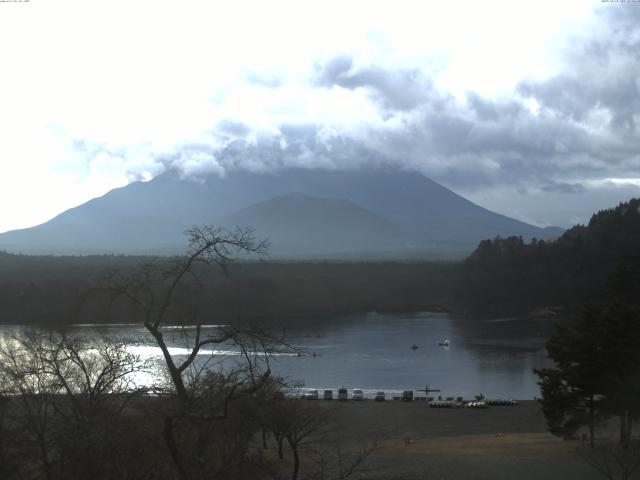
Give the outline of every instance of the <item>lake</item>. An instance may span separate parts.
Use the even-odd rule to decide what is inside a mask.
[[[343,386],[364,389],[366,396],[372,396],[376,390],[384,390],[391,395],[406,389],[416,390],[428,388],[441,390],[430,395],[471,397],[482,392],[487,398],[531,399],[540,395],[533,369],[550,366],[544,348],[544,342],[552,327],[550,320],[512,319],[488,320],[450,318],[448,314],[424,312],[412,314],[386,314],[368,313],[322,321],[313,326],[307,325],[287,329],[288,341],[301,348],[301,354],[278,356],[272,360],[272,371],[308,388],[333,389]],[[160,353],[141,326],[129,325],[97,326],[98,325],[74,326],[73,332],[85,334],[105,334],[125,338],[134,352],[161,361]],[[180,329],[167,330],[165,336],[177,356],[186,353],[180,347]],[[222,348],[216,351],[206,350],[200,358],[204,359],[213,354],[232,353]],[[18,328],[5,326],[0,332],[8,334]],[[445,339],[449,341],[449,347],[438,346]],[[214,325],[204,330],[214,331]]]
[[[363,389],[370,394],[377,389],[385,390],[424,389],[425,385],[442,391],[431,395],[472,397],[481,393],[488,397],[530,399],[540,395],[533,369],[550,365],[543,345],[553,325],[547,320],[472,320],[452,319],[447,314],[433,313],[422,313],[410,315],[391,315],[369,314],[349,318],[311,330],[292,331],[291,336],[297,344],[313,355],[296,358],[280,358],[275,364],[278,370],[294,380],[299,379],[307,386],[320,389],[344,386]],[[438,342],[449,340],[449,347],[441,347]]]

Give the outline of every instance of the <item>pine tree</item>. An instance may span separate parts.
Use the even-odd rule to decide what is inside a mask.
[[[571,436],[583,425],[589,425],[591,446],[593,445],[595,422],[599,416],[618,416],[620,420],[620,446],[625,447],[630,444],[633,421],[640,418],[640,310],[637,283],[634,279],[635,270],[622,263],[609,280],[609,303],[601,307],[587,307],[575,321],[559,324],[547,343],[547,351],[556,368],[537,370],[542,396],[541,404],[551,432],[557,435]]]
[[[571,438],[580,427],[587,425],[589,429],[590,445],[594,443],[596,419],[602,414],[602,394],[607,381],[606,367],[601,356],[597,353],[601,348],[601,331],[600,312],[595,308],[585,308],[583,313],[576,321],[557,325],[556,330],[547,343],[547,351],[550,357],[555,362],[556,368],[536,370],[536,374],[540,377],[542,398],[540,402],[551,432],[556,435]]]

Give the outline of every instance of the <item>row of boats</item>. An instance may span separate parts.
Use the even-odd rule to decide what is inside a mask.
[[[486,408],[490,406],[515,406],[519,404],[518,400],[508,399],[485,399],[483,395],[477,395],[475,401],[464,400],[463,397],[448,397],[444,400],[439,396],[437,400],[433,397],[414,397],[414,390],[404,390],[401,396],[397,396],[390,397],[394,400],[408,401],[410,402],[418,400],[426,401],[430,408]],[[337,390],[337,396],[334,396],[334,392],[330,389],[324,390],[322,396],[318,390],[314,389],[301,394],[300,398],[308,400],[318,400],[321,398],[325,400],[336,400],[346,401],[350,399],[356,401],[364,401],[366,398],[362,389],[353,389],[350,397],[347,388],[342,387]],[[385,401],[387,398],[384,391],[377,391],[373,399],[376,401]],[[426,387],[427,391],[438,391],[436,390],[430,390]]]
[[[510,399],[506,400],[500,399],[495,399],[491,400],[468,401],[448,400],[438,400],[429,402],[429,408],[461,408],[482,409],[487,408],[490,406],[516,406],[520,403],[516,400]]]

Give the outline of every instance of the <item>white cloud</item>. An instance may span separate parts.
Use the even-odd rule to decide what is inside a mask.
[[[509,1],[429,3],[414,1],[387,2],[377,1],[169,2],[120,0],[101,2],[59,0],[0,5],[0,64],[4,65],[0,91],[0,203],[19,206],[0,217],[0,231],[39,223],[61,211],[136,178],[148,179],[163,170],[162,159],[178,155],[189,144],[207,147],[198,151],[184,150],[180,163],[186,172],[218,171],[221,165],[213,152],[228,140],[220,126],[231,120],[248,128],[247,139],[255,143],[261,134],[275,135],[285,147],[288,141],[281,133],[282,125],[316,125],[322,133],[319,142],[341,135],[374,144],[415,122],[415,114],[385,114],[366,89],[320,88],[312,84],[318,66],[340,54],[352,56],[356,68],[374,66],[394,71],[413,69],[434,82],[435,88],[462,103],[468,90],[490,99],[510,94],[522,78],[546,79],[560,68],[552,47],[562,40],[565,28],[586,25],[591,29],[593,4],[585,1],[516,3]],[[433,158],[424,170],[447,171],[454,163],[489,176],[500,174],[495,158],[485,158],[473,165],[464,153],[455,158],[442,154]],[[296,161],[306,164],[312,154],[303,150]],[[403,148],[419,155],[420,142]],[[336,163],[325,157],[315,159],[324,166]],[[542,108],[533,100],[528,104],[532,111]]]

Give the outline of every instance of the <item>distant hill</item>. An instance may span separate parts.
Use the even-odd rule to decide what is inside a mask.
[[[272,173],[254,173],[246,171],[233,171],[222,177],[213,175],[199,180],[181,179],[175,172],[168,172],[148,182],[136,182],[64,212],[42,225],[0,234],[0,248],[13,252],[45,254],[155,253],[168,254],[182,252],[184,247],[183,231],[195,224],[244,224],[256,227],[258,237],[271,236],[274,255],[295,258],[354,256],[358,251],[375,258],[459,258],[471,252],[480,240],[497,236],[519,235],[526,239],[558,236],[563,231],[557,228],[543,229],[484,209],[420,174],[397,170],[374,168],[348,171],[293,169]],[[321,236],[323,223],[337,236]],[[300,194],[297,200],[289,194]],[[278,213],[279,208],[291,214]]]
[[[292,255],[298,257],[312,254],[331,257],[369,255],[386,252],[391,253],[406,250],[419,244],[418,240],[414,240],[399,227],[387,220],[347,200],[337,199],[323,199],[298,193],[292,193],[266,200],[221,218],[218,222],[229,229],[239,225],[251,225],[263,236],[268,237],[272,245],[269,255],[278,257]]]

